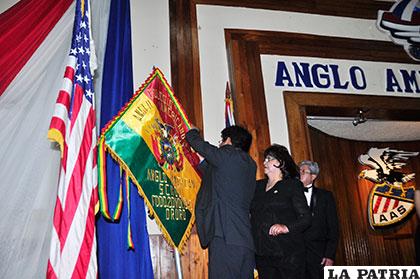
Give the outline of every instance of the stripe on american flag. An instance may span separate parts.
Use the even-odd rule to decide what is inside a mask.
[[[89,9],[89,3],[82,0],[77,0],[72,42],[69,58],[64,75],[62,88],[59,92],[48,135],[50,139],[59,143],[62,154],[61,159],[61,168],[54,215],[50,254],[47,271],[47,278],[97,278],[95,223],[95,206],[97,202],[97,195],[96,134],[92,76],[91,72],[90,55],[93,51],[90,48]]]

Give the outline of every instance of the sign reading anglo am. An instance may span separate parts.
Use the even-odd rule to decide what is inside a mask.
[[[379,90],[369,89],[375,87],[380,87],[382,92],[391,93],[399,93],[420,94],[420,65],[400,64],[393,67],[387,67],[385,63],[372,62],[368,65],[369,62],[341,60],[342,61],[334,60],[307,58],[303,60],[290,58],[277,61],[277,65],[275,81],[275,86],[291,90],[307,89],[316,90],[332,90],[336,91],[367,92],[374,92]]]

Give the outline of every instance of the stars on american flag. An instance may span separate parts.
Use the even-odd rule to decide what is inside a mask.
[[[87,25],[85,21],[81,21],[80,26],[81,29],[84,29],[82,28],[86,29]]]
[[[88,28],[88,12],[86,15],[78,21],[78,26],[76,26],[76,34],[73,38],[72,45],[70,51],[70,55],[76,57],[77,62],[75,74],[75,83],[79,84],[84,90],[84,94],[87,100],[91,103],[94,93],[93,88],[92,75],[90,69],[90,57],[91,53],[90,48],[90,36]]]
[[[88,98],[92,98],[93,96],[93,92],[89,89],[87,89],[86,92],[86,94]]]
[[[83,55],[85,52],[85,50],[82,46],[78,48],[78,52]]]
[[[77,74],[76,77],[76,81],[78,81],[80,83],[84,82],[83,81],[82,75],[81,74]]]

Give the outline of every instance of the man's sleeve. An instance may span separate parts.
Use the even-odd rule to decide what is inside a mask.
[[[186,134],[186,139],[193,149],[206,159],[208,163],[212,164],[213,165],[217,165],[223,160],[218,148],[215,146],[203,140],[200,135],[198,129],[194,128],[189,130]]]
[[[334,260],[335,258],[338,243],[339,235],[339,225],[335,200],[331,192],[327,192],[326,198],[327,204],[327,210],[326,214],[327,222],[327,237],[326,235],[327,243],[324,257],[329,258]]]
[[[303,193],[303,186],[300,182],[293,186],[293,191],[292,202],[295,211],[297,215],[297,219],[294,223],[286,224],[290,232],[302,232],[311,225],[311,213],[308,206],[307,207],[307,202],[305,197]]]
[[[209,166],[207,161],[204,159],[203,161],[199,163],[198,168],[198,169],[203,176],[204,174],[207,170]]]

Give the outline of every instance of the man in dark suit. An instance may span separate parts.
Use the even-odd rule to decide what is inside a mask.
[[[209,247],[209,279],[215,278],[219,279],[226,278],[253,278],[253,269],[255,265],[254,248],[249,215],[251,202],[254,194],[256,181],[256,164],[248,153],[252,140],[251,134],[244,128],[237,126],[231,126],[224,129],[221,133],[221,141],[218,148],[201,139],[198,129],[194,128],[187,132],[186,138],[192,148],[204,158],[199,167],[202,172],[202,184],[197,196],[195,211],[197,230],[201,245],[204,249]]]
[[[305,278],[310,279],[323,278],[323,266],[333,266],[339,237],[338,220],[335,201],[332,192],[314,187],[314,182],[319,173],[319,168],[317,162],[307,161],[303,161],[299,164],[300,170],[300,179],[304,186],[305,195],[312,214],[312,225],[306,230],[304,234],[306,253],[306,274]]]

